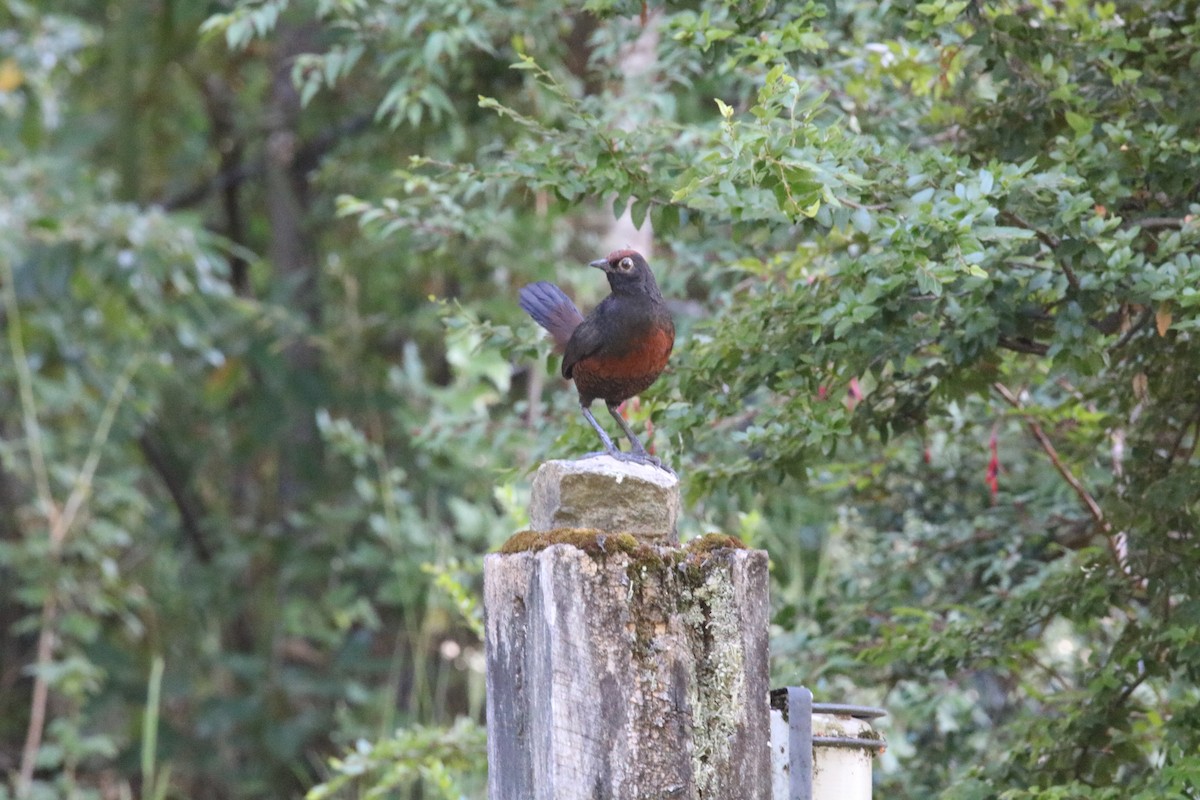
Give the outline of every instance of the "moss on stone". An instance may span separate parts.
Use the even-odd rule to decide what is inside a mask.
[[[583,551],[594,557],[623,553],[632,556],[646,548],[634,535],[627,533],[609,533],[595,529],[575,528],[560,528],[547,531],[523,531],[515,534],[500,547],[498,553],[511,554],[526,552],[537,552],[558,544],[567,544]]]
[[[749,548],[736,536],[719,533],[709,533],[691,540],[684,545],[684,549],[690,553],[701,554],[709,553],[715,550],[726,549],[744,550]]]
[[[677,566],[685,573],[693,572],[691,582],[703,581],[704,568],[709,557],[723,550],[744,550],[748,548],[738,537],[726,534],[712,533],[698,537],[681,546],[649,543],[630,533],[611,533],[589,528],[559,528],[548,531],[524,531],[514,534],[496,551],[502,554],[537,552],[558,544],[568,544],[598,559],[622,553],[630,557],[630,576]]]

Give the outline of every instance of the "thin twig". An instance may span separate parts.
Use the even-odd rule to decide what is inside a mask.
[[[212,553],[200,523],[201,513],[188,490],[186,478],[175,468],[164,449],[148,429],[138,439],[139,449],[150,468],[161,480],[176,508],[185,537],[191,544],[199,560],[203,563],[209,563],[212,558]]]
[[[1061,245],[1061,241],[1054,235],[1040,230],[1015,213],[1007,210],[999,211],[1000,219],[1017,227],[1033,232],[1037,238],[1053,250],[1057,250]]]
[[[0,254],[0,267],[3,271],[3,298],[6,315],[10,350],[13,358],[21,402],[22,416],[33,475],[39,500],[44,514],[51,519],[57,516],[58,511],[54,504],[45,459],[36,403],[33,391],[33,379],[23,341],[21,315],[16,295],[14,270],[10,261],[4,254]]]
[[[1111,528],[1104,517],[1103,511],[1093,497],[1061,460],[1053,444],[1045,433],[1040,424],[1022,412],[1023,419],[1032,434],[1047,455],[1058,472],[1078,496],[1096,522],[1106,531]],[[993,387],[1007,403],[1019,411],[1024,412],[1024,408],[1019,400],[1006,386],[999,382],[994,382]]]
[[[1147,305],[1143,310],[1138,319],[1109,349],[1110,352],[1121,348],[1131,341],[1134,335],[1143,328],[1149,321],[1154,311]]]
[[[1149,671],[1139,662],[1137,676],[1122,688],[1121,692],[1108,705],[1109,712],[1116,712],[1127,702],[1133,693],[1140,686],[1150,677]],[[1075,763],[1075,776],[1081,775],[1089,750],[1087,743],[1080,744],[1080,750]],[[1117,653],[1111,651],[1101,670],[1108,669]],[[1169,596],[1169,592],[1164,594]]]
[[[32,378],[21,330],[21,316],[15,290],[15,274],[9,259],[0,254],[0,267],[3,271],[3,297],[10,349],[17,377],[23,421],[32,472],[41,510],[52,528],[60,518],[59,510],[54,502],[46,466]],[[29,794],[37,754],[40,748],[48,698],[48,686],[42,669],[35,671],[30,713],[16,789],[17,799],[22,800]],[[52,625],[57,611],[51,591],[44,601],[41,614],[41,625],[36,654],[38,666],[48,664],[53,648]]]
[[[1053,444],[1038,422],[1026,413],[1019,399],[1005,386],[999,382],[995,382],[992,387],[1008,404],[1021,413],[1023,419],[1030,432],[1037,441],[1063,479],[1074,491],[1097,524],[1104,533],[1114,560],[1123,573],[1130,574],[1127,557],[1125,537],[1123,533],[1113,533],[1111,524],[1106,520],[1102,509],[1094,498],[1071,471],[1062,461]]]
[[[17,800],[26,800],[32,787],[33,773],[43,734],[48,700],[49,686],[43,670],[39,669],[34,674],[34,684],[31,699],[30,716],[25,739],[16,789]],[[52,632],[57,614],[57,606],[52,592],[46,596],[42,607],[35,663],[39,666],[48,665],[53,655],[54,636]]]
[[[79,511],[91,492],[94,475],[99,463],[103,446],[107,440],[119,408],[137,370],[144,357],[139,355],[130,360],[112,388],[93,435],[83,467],[75,481],[62,513],[51,530],[51,540],[52,552],[57,556],[68,533]]]
[[[1003,210],[998,213],[1001,220],[1020,228],[1031,231],[1040,241],[1053,251],[1057,251],[1061,245],[1061,240],[1054,235],[1037,228],[1012,211]],[[1063,272],[1071,288],[1077,292],[1080,288],[1080,283],[1078,277],[1069,265],[1060,258],[1055,260]]]
[[[888,208],[888,204],[860,204],[843,197],[838,197],[837,199],[839,203],[855,209],[875,211],[882,210]]]
[[[1175,459],[1179,452],[1184,439],[1188,431],[1195,425],[1200,424],[1200,405],[1195,410],[1180,426],[1178,433],[1173,442],[1167,454],[1167,464],[1170,465]],[[1195,444],[1193,441],[1193,449]]]
[[[999,347],[1021,353],[1045,356],[1049,350],[1049,345],[1023,337],[1019,337],[1015,338],[1002,335],[997,338],[997,344]]]
[[[260,178],[267,173],[267,161],[264,156],[249,163],[241,162],[230,164],[210,177],[200,179],[190,187],[159,201],[158,205],[169,211],[190,208],[202,202],[215,192],[222,192],[243,182]],[[307,172],[317,168],[326,154],[345,138],[356,136],[368,128],[372,119],[371,114],[360,114],[324,130],[312,139],[301,144],[292,163],[297,172]]]
[[[1163,228],[1172,228],[1179,229],[1183,227],[1184,221],[1182,218],[1163,217],[1148,217],[1138,220],[1129,220],[1129,225],[1141,228],[1143,230],[1151,230]]]
[[[1198,444],[1200,444],[1200,417],[1196,421],[1196,428],[1193,434],[1192,441],[1183,463],[1189,463],[1194,455]]]
[[[143,357],[139,356],[130,360],[111,391],[95,430],[83,466],[75,480],[61,514],[54,510],[47,518],[50,525],[49,537],[50,559],[58,561],[66,538],[86,499],[90,496],[94,475],[117,412]],[[57,595],[51,590],[47,594],[42,607],[34,673],[34,684],[31,696],[30,717],[22,752],[16,795],[19,800],[24,800],[31,790],[33,775],[44,732],[49,695],[49,683],[46,676],[54,653],[55,627],[58,611]],[[56,509],[51,499],[50,509]]]
[[[1000,531],[992,529],[982,529],[974,531],[968,538],[948,541],[932,548],[926,545],[922,545],[920,554],[907,560],[908,566],[916,566],[919,560],[924,561],[931,555],[936,554],[940,555],[950,553],[961,548],[992,541],[1002,535]]]

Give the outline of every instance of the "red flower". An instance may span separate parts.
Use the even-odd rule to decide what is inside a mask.
[[[985,481],[988,486],[993,500],[996,498],[998,491],[998,477],[1000,469],[1000,464],[998,456],[998,441],[996,429],[994,427],[989,440],[990,458],[988,462]]]

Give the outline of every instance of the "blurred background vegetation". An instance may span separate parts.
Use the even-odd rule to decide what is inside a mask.
[[[468,0],[0,0],[0,790],[0,798],[483,797],[480,556],[522,526],[531,467],[594,446],[543,338],[514,302],[521,283],[552,278],[588,306],[607,291],[587,262],[624,243],[647,250],[680,327],[672,371],[627,412],[685,480],[688,535],[722,529],[772,554],[774,683],[810,685],[821,700],[886,705],[889,749],[877,766],[878,796],[925,798],[1200,798],[1200,81],[1198,3],[1030,1],[644,3]]]

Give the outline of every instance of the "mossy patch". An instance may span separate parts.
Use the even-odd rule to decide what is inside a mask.
[[[623,553],[631,557],[633,567],[658,567],[686,562],[695,565],[702,564],[711,553],[727,549],[742,550],[749,549],[738,537],[719,533],[706,534],[679,546],[646,543],[630,533],[611,533],[589,528],[558,528],[548,531],[524,531],[514,534],[496,551],[504,555],[526,552],[538,552],[554,545],[568,544],[594,557],[600,557]]]
[[[709,533],[696,538],[686,543],[684,547],[689,553],[698,554],[709,553],[715,550],[726,549],[744,550],[748,547],[736,536],[718,533]]]
[[[883,753],[886,749],[886,741],[882,733],[872,728],[859,732],[858,738],[879,742],[882,746],[877,753]]]
[[[512,554],[526,552],[538,552],[554,545],[567,544],[583,551],[594,557],[604,556],[622,553],[632,556],[637,556],[642,549],[651,549],[640,542],[634,535],[627,533],[610,533],[594,529],[574,528],[561,528],[548,531],[524,531],[514,534],[497,551],[503,554]]]

